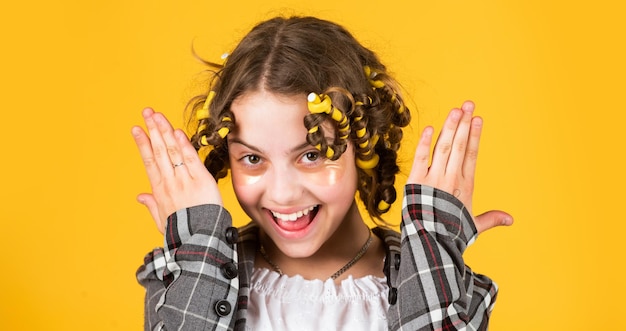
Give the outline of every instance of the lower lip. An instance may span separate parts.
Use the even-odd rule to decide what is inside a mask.
[[[298,220],[291,222],[281,222],[281,224],[288,225],[284,227],[278,224],[276,220],[273,217],[270,211],[268,211],[271,222],[276,232],[280,235],[286,239],[300,239],[304,237],[311,231],[313,223],[315,223],[317,219],[317,214],[319,213],[319,209],[317,209],[315,217],[311,220]]]

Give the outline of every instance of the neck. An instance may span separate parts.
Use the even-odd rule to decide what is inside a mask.
[[[299,258],[293,258],[280,251],[267,235],[261,232],[260,239],[269,258],[273,264],[277,265],[284,274],[292,276],[297,274],[307,279],[320,279],[325,280],[343,267],[354,258],[368,240],[370,233],[369,229],[362,219],[357,206],[353,203],[341,224],[319,249],[311,256]],[[356,266],[364,262],[359,260],[336,280],[344,278],[353,271],[364,269]],[[256,266],[276,269],[264,260],[262,256],[257,256]],[[378,239],[374,238],[373,243],[365,252],[376,251],[372,248],[379,246]]]

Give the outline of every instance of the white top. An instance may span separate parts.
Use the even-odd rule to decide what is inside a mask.
[[[386,315],[389,305],[387,298],[389,290],[385,278],[370,276],[355,279],[350,276],[337,285],[330,278],[326,281],[318,280],[307,280],[299,276],[281,276],[277,272],[264,268],[255,268],[252,275],[246,322],[247,330],[296,330],[300,331],[313,330],[387,330],[387,324]]]

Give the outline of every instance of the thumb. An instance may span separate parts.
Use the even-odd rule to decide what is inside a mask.
[[[508,226],[513,224],[513,217],[509,214],[503,211],[497,210],[492,210],[476,216],[475,217],[475,225],[479,234],[497,226]]]
[[[160,220],[158,207],[157,203],[152,194],[146,193],[142,193],[137,196],[137,201],[145,206],[146,206],[152,217],[160,233],[164,234],[165,230],[164,222]]]

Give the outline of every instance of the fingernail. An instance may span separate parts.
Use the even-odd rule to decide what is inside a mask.
[[[147,107],[142,110],[142,116],[145,117],[149,117],[152,111],[152,109],[148,107]]]
[[[461,118],[462,114],[462,112],[455,109],[451,114],[451,118],[454,120],[459,120]]]
[[[472,121],[473,126],[478,128],[482,126],[483,122],[481,117],[474,117]]]
[[[465,101],[462,107],[462,108],[464,111],[469,112],[473,112],[474,110],[474,103],[469,101]]]

